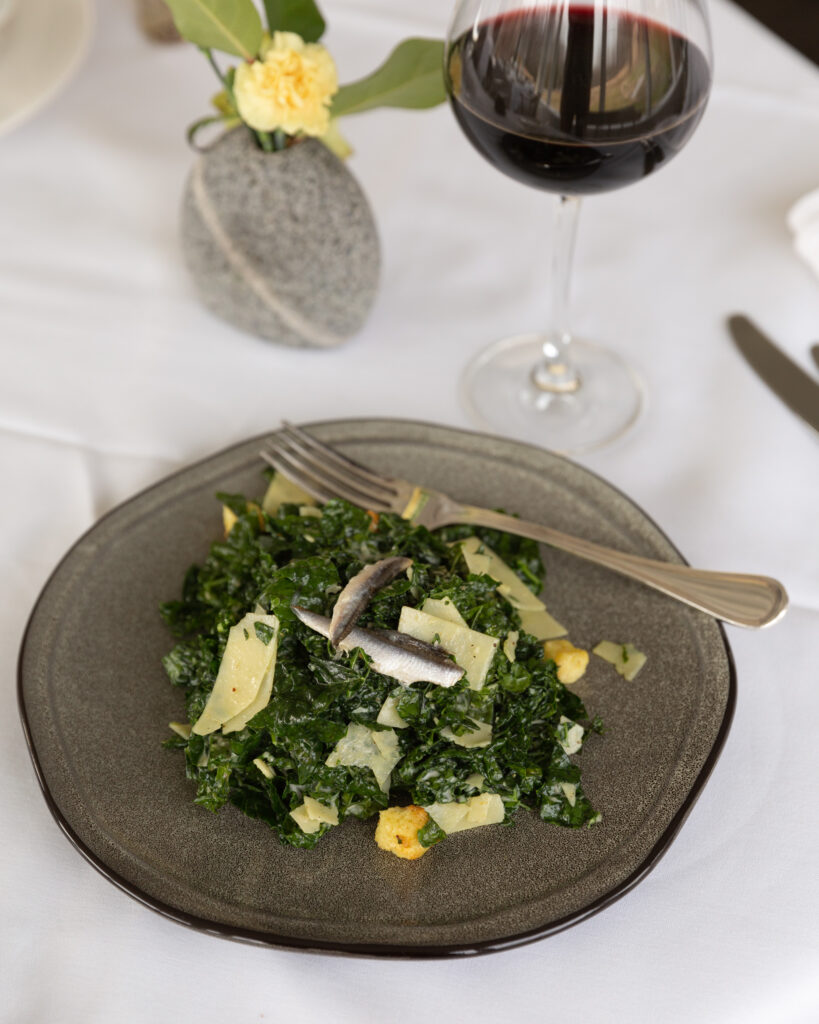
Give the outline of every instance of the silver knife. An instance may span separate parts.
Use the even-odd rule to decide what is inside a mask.
[[[734,340],[741,353],[760,377],[788,407],[812,427],[819,432],[819,382],[815,381],[787,356],[745,316],[736,315],[729,317],[728,326]]]

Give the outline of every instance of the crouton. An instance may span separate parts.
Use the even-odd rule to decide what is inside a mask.
[[[589,660],[589,655],[587,651],[577,648],[568,639],[557,639],[544,642],[544,657],[554,660],[557,666],[557,679],[565,685],[569,685],[578,681],[585,673]]]
[[[420,858],[428,849],[418,841],[418,831],[430,820],[428,814],[421,806],[413,805],[403,807],[394,806],[379,812],[379,818],[375,833],[375,841],[380,848],[395,855],[400,858],[412,860]]]

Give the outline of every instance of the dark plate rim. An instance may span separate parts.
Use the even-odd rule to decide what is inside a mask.
[[[595,915],[624,896],[650,873],[668,849],[696,803],[722,751],[734,717],[737,697],[736,666],[723,624],[717,623],[728,664],[728,696],[722,721],[713,745],[684,802],[640,865],[620,884],[582,909],[543,926],[500,939],[465,944],[410,946],[396,944],[352,943],[305,940],[290,936],[282,936],[215,922],[178,909],[146,893],[110,867],[89,848],[67,821],[50,791],[34,744],[25,704],[23,672],[24,655],[33,619],[53,579],[73,552],[98,525],[126,505],[200,465],[256,440],[260,442],[275,433],[275,429],[235,443],[186,465],[136,493],[104,514],[72,544],[49,575],[35,602],[23,632],[17,666],[17,700],[22,729],[37,780],[49,811],[62,832],[84,859],[112,884],[144,906],[175,922],[200,932],[247,944],[272,948],[374,958],[435,959],[476,956],[518,948],[563,931]],[[376,417],[314,421],[301,425],[306,429],[325,426],[388,423],[392,426],[435,428],[497,440],[489,435],[425,421]],[[578,466],[635,507],[671,547],[684,563],[688,563],[665,533],[628,495],[586,466]],[[515,445],[544,451],[536,446],[514,441]],[[570,461],[563,456],[548,452],[552,456]]]

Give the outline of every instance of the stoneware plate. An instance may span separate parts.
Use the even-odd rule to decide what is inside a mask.
[[[257,943],[380,955],[437,956],[497,951],[554,933],[603,908],[643,879],[675,836],[713,767],[729,727],[736,693],[732,660],[723,631],[715,621],[648,589],[559,552],[546,551],[548,606],[579,646],[590,647],[602,639],[635,643],[649,662],[631,684],[595,656],[578,690],[591,716],[602,715],[607,732],[590,738],[580,755],[585,791],[604,817],[601,826],[574,831],[547,825],[526,811],[517,811],[514,827],[488,827],[453,836],[416,862],[404,862],[375,847],[372,822],[349,821],[330,831],[312,853],[282,846],[264,824],[227,807],[215,815],[194,805],[178,752],[162,749],[169,721],[183,716],[181,694],[169,685],[159,661],[173,643],[157,612],[159,602],[179,595],[184,570],[203,559],[222,528],[216,490],[263,494],[258,438],[206,459],[154,486],[111,512],[78,542],[54,572],[32,613],[20,656],[19,695],[22,719],[43,792],[59,825],[80,852],[112,882],[150,907],[188,926]],[[313,424],[315,435],[378,470],[447,490],[466,502],[505,509],[636,554],[681,561],[670,541],[631,501],[599,478],[561,457],[510,441],[412,422],[363,420]]]

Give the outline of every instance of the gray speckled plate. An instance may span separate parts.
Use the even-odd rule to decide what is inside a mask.
[[[590,738],[580,756],[586,793],[603,815],[603,825],[574,832],[551,826],[520,810],[512,828],[489,827],[455,835],[416,862],[401,861],[374,846],[371,822],[345,822],[309,853],[280,845],[266,826],[228,807],[215,816],[195,805],[177,753],[161,748],[169,720],[181,717],[181,696],[168,683],[159,660],[173,642],[156,612],[159,602],[178,594],[186,567],[202,559],[222,526],[215,490],[262,492],[257,438],[189,467],[113,510],[79,541],[56,569],[31,615],[18,668],[20,710],[36,771],[54,817],[81,853],[113,882],[139,900],[177,921],[211,932],[273,945],[404,956],[464,954],[504,949],[560,930],[603,908],[642,879],[671,842],[711,771],[727,734],[735,698],[735,677],[724,633],[715,621],[639,585],[558,552],[547,551],[547,601],[576,643],[588,648],[603,638],[632,643],[648,654],[648,663],[631,684],[595,657],[578,689],[591,715],[602,715],[607,733]],[[418,423],[368,420],[317,424],[315,434],[375,468],[444,489],[468,502],[510,511],[636,553],[679,562],[679,552],[639,508],[602,480],[563,458],[510,441]]]

